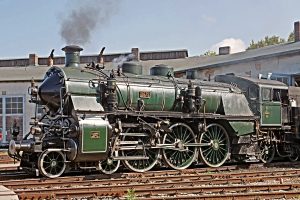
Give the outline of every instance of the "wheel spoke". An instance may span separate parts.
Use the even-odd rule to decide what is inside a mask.
[[[210,140],[212,140],[211,133],[209,129],[206,130],[208,131],[203,134]]]
[[[203,137],[202,142],[203,143],[210,143],[211,140],[207,139],[204,139]]]
[[[185,135],[183,136],[187,136],[182,139],[184,142],[188,141],[187,142],[187,143],[191,141],[192,140],[186,141],[188,140],[186,139],[190,138],[190,134],[187,134],[187,130],[186,128]],[[193,141],[193,138],[192,139]]]
[[[168,137],[169,137],[173,140],[171,140],[168,138],[169,142],[174,141],[175,141],[175,138],[170,134],[168,134]]]
[[[212,150],[211,159],[212,163],[215,164],[216,163],[215,160],[216,155],[216,151]]]
[[[193,141],[195,141],[195,138],[192,138],[188,141],[184,143],[187,144]]]
[[[228,150],[222,147],[224,145],[220,145],[219,147],[220,151],[222,151],[226,152]]]
[[[207,148],[202,151],[203,153],[208,151],[209,150],[213,149],[210,147],[209,147]]]
[[[210,158],[209,154],[210,155],[211,155],[213,150],[213,149],[210,148],[208,152],[206,153],[206,157]]]
[[[51,167],[49,164],[47,167],[44,167],[45,170]]]

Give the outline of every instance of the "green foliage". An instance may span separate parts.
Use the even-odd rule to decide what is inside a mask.
[[[294,42],[295,41],[295,37],[294,32],[291,32],[288,37],[288,42]]]
[[[251,49],[255,49],[267,46],[272,45],[278,44],[285,43],[285,39],[279,37],[274,35],[275,36],[270,36],[272,37],[267,36],[263,39],[258,41],[259,42],[255,42],[252,40],[248,48],[247,49],[247,50]]]
[[[255,49],[271,45],[279,44],[287,42],[294,42],[295,40],[294,32],[291,32],[288,37],[287,40],[287,41],[283,38],[281,38],[277,36],[270,36],[272,37],[267,36],[263,39],[256,42],[255,43],[253,39],[247,49],[247,50],[251,49]]]
[[[202,55],[206,56],[216,56],[217,55],[215,51],[214,51],[209,50]]]
[[[135,194],[135,190],[133,189],[128,189],[127,192],[126,200],[137,200],[137,198]]]

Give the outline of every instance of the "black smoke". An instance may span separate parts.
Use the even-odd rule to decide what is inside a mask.
[[[86,0],[82,1],[71,1],[71,10],[67,11],[67,14],[63,18],[61,24],[60,30],[60,34],[62,38],[67,44],[71,44],[84,45],[90,42],[91,35],[95,29],[102,25],[103,25],[102,29],[105,29],[105,25],[109,22],[112,16],[116,13],[118,5],[118,0]]]

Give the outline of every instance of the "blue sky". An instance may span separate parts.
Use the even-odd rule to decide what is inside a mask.
[[[293,29],[293,23],[300,20],[299,6],[300,8],[300,0],[212,0],[208,1],[196,0],[89,0],[82,1],[76,0],[29,0],[23,1],[19,0],[0,0],[0,22],[1,26],[0,33],[0,59],[15,58],[27,58],[29,53],[35,53],[42,57],[49,55],[52,48],[56,49],[55,55],[64,55],[60,49],[66,45],[66,41],[61,36],[61,28],[64,21],[68,21],[73,10],[87,9],[89,19],[97,19],[95,24],[91,24],[89,42],[80,45],[84,48],[83,54],[97,54],[103,46],[107,47],[105,53],[129,52],[132,47],[138,47],[142,51],[178,49],[188,49],[190,56],[199,55],[226,42],[240,50],[247,47],[252,39],[256,41],[267,35],[275,35],[286,38]]]

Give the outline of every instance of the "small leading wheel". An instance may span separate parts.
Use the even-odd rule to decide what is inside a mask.
[[[275,154],[275,147],[272,143],[270,144],[265,141],[261,141],[259,144],[260,152],[260,160],[264,163],[269,163],[273,161]]]
[[[112,174],[117,171],[120,165],[120,160],[114,160],[111,158],[107,158],[106,160],[100,161],[99,162],[99,170],[103,172],[105,174]],[[114,153],[116,158],[118,155],[117,151]]]
[[[163,145],[164,144],[170,145],[170,147],[165,147],[162,151],[163,158],[167,165],[172,168],[177,170],[184,169],[188,167],[192,164],[195,159],[197,153],[197,149],[195,145],[192,145],[197,142],[196,137],[192,129],[187,125],[183,123],[175,123],[177,124],[173,124],[170,128],[171,132],[164,135],[163,141]]]
[[[207,126],[207,131],[202,133],[200,137],[200,144],[206,144],[208,145],[201,146],[199,149],[200,157],[203,162],[207,165],[211,167],[218,167],[225,163],[229,155],[230,151],[229,137],[224,127],[219,124],[214,123]]]
[[[55,178],[61,176],[64,172],[66,168],[66,162],[65,164],[66,159],[65,155],[63,152],[59,151],[56,151],[46,150],[40,154],[38,161],[38,167],[41,174],[46,177],[51,178]]]
[[[135,136],[124,136],[122,139],[123,141],[128,142],[132,141],[133,143],[138,142],[138,144],[136,144],[136,149],[131,149],[123,150],[121,151],[122,155],[123,156],[127,157],[127,156],[132,158],[136,157],[137,159],[128,160],[124,160],[123,163],[125,167],[133,171],[138,172],[145,172],[153,168],[156,164],[157,163],[160,152],[161,151],[157,148],[153,148],[151,144],[155,143],[159,143],[159,141],[153,141],[156,139],[151,139],[150,136],[143,136],[139,137]],[[128,129],[127,133],[128,132],[135,129]]]

